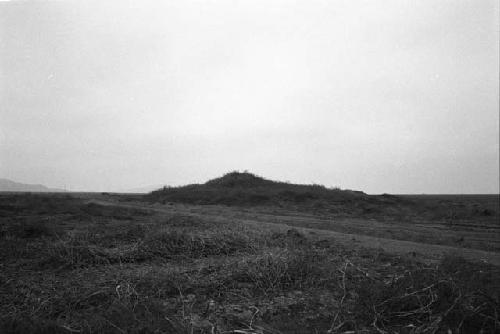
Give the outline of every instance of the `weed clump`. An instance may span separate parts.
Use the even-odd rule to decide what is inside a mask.
[[[204,235],[202,234],[192,234],[174,230],[151,234],[147,237],[139,244],[138,252],[142,257],[155,258],[170,258],[175,257],[200,258],[209,256],[226,255],[230,255],[239,252],[247,252],[253,249],[250,239],[246,236],[234,233],[213,233]]]
[[[108,255],[99,247],[90,243],[86,239],[75,237],[71,237],[71,238],[47,244],[47,250],[48,256],[42,264],[49,264],[64,267],[78,268],[104,264],[110,264],[111,262]]]
[[[257,290],[266,294],[272,292],[277,292],[289,289],[301,289],[314,286],[319,286],[327,280],[331,278],[326,265],[326,255],[315,250],[307,249],[292,250],[286,249],[268,253],[246,261],[240,264],[231,277],[232,281],[251,283]]]
[[[419,267],[386,277],[375,277],[359,274],[359,269],[349,262],[353,270],[344,270],[344,295],[352,298],[350,302],[353,307],[350,312],[346,312],[342,324],[349,322],[368,327],[379,332],[399,332],[411,330],[412,333],[442,332],[465,333],[492,333],[497,331],[500,326],[498,315],[500,308],[500,285],[497,281],[500,276],[497,268],[471,263],[456,257],[447,257],[436,267]],[[349,319],[348,313],[355,316]]]
[[[45,240],[43,252],[45,253],[40,265],[44,266],[75,269],[101,265],[108,265],[118,263],[126,263],[139,262],[142,260],[138,257],[137,250],[138,242],[120,245],[119,247],[107,248],[102,245],[108,243],[103,240],[103,236],[88,232],[71,235],[64,239],[60,239],[53,241],[49,240]]]
[[[293,228],[284,233],[282,232],[276,232],[272,233],[269,239],[269,244],[275,246],[288,248],[299,247],[306,247],[311,246],[309,240],[300,232],[297,229]]]

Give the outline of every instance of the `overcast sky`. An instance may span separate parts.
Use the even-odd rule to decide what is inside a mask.
[[[27,183],[37,183],[74,190],[115,190],[166,183],[174,185],[204,181],[232,170],[247,170],[269,178],[301,183],[316,183],[377,193],[499,193],[499,5],[497,0],[287,1],[188,1],[180,0],[167,2],[47,1],[0,2],[0,177]]]

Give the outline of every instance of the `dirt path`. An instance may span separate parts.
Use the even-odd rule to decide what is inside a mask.
[[[485,251],[481,250],[440,245],[430,244],[401,240],[381,238],[357,234],[344,233],[335,231],[294,226],[292,227],[312,237],[329,240],[333,243],[341,244],[350,247],[362,247],[376,249],[382,249],[387,252],[391,253],[400,254],[417,253],[429,259],[437,259],[447,254],[457,255],[473,261],[480,261],[500,266],[500,253]],[[109,205],[133,208],[147,209],[167,214],[184,214],[204,218],[209,218],[215,221],[227,222],[231,221],[253,226],[258,228],[265,224],[270,229],[289,230],[292,226],[283,221],[278,222],[274,219],[270,219],[269,214],[264,214],[252,213],[252,218],[246,217],[242,218],[238,211],[231,208],[219,208],[215,210],[208,209],[204,210],[198,207],[181,205],[165,206],[156,205],[152,206],[134,203],[122,203],[113,201],[97,200],[91,200],[90,202],[103,205]]]

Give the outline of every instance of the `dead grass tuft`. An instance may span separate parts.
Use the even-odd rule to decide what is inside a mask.
[[[296,250],[284,249],[277,249],[276,251],[263,254],[239,264],[230,278],[233,282],[247,282],[253,284],[254,287],[265,294],[275,291],[276,292],[291,289],[302,289],[313,286],[319,286],[331,278],[326,267],[326,254],[311,249],[307,250],[300,249]]]
[[[250,238],[246,236],[234,233],[224,233],[192,234],[185,232],[179,232],[175,231],[165,231],[148,235],[140,244],[138,250],[140,256],[150,258],[170,258],[174,257],[195,258],[208,257],[206,256],[230,255],[239,252],[247,252],[253,249]]]

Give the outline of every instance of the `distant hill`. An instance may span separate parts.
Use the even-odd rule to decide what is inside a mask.
[[[54,188],[49,188],[43,185],[37,184],[26,184],[0,178],[0,192],[64,192],[65,190]]]
[[[122,189],[117,191],[119,193],[139,193],[137,194],[144,193],[149,193],[165,186],[166,185],[160,185],[156,184],[158,185],[152,185],[139,187],[133,188]]]
[[[152,192],[144,197],[149,201],[165,203],[170,202],[177,202],[193,204],[212,205],[223,204],[221,205],[253,206],[258,205],[283,207],[292,209],[335,212],[340,213],[353,212],[371,212],[382,206],[398,203],[402,200],[395,196],[378,196],[368,195],[360,191],[344,190],[336,188],[328,188],[321,185],[292,184],[286,182],[272,181],[250,173],[231,172],[221,177],[208,181],[203,184],[195,184],[178,187],[166,187]]]

